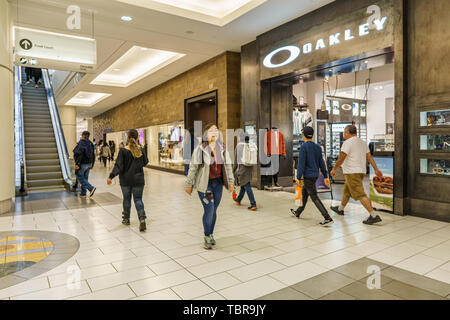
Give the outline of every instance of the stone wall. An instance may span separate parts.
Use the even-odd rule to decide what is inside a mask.
[[[134,128],[141,128],[168,123],[184,119],[184,103],[185,99],[203,94],[211,91],[218,90],[218,124],[221,129],[240,127],[241,96],[240,91],[240,53],[226,52],[168,81],[108,111],[94,118],[94,137],[97,141],[102,138],[105,130],[124,131]]]

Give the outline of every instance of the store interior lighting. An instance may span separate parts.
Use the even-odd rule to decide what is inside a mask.
[[[90,84],[97,85],[123,87],[127,87],[157,71],[185,56],[185,54],[148,48],[144,48],[139,46],[133,46],[121,57],[117,60],[103,72],[92,81]]]
[[[86,107],[90,107],[111,96],[111,94],[106,93],[88,92],[80,91],[66,103],[65,104],[65,105],[74,106]]]

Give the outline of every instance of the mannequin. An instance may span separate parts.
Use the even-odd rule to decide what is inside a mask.
[[[279,157],[282,156],[285,158],[286,154],[285,143],[283,134],[279,131],[277,127],[272,127],[271,130],[266,132],[264,146],[266,155],[270,157],[275,156]],[[277,187],[281,187],[278,185],[278,169],[272,176],[271,182]]]

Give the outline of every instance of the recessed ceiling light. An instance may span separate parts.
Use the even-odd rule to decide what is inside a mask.
[[[98,85],[122,87],[127,87],[168,65],[185,56],[185,54],[148,48],[144,51],[141,46],[133,46],[121,57],[117,60],[107,69],[93,80],[90,84]],[[120,69],[121,73],[114,72],[114,69]]]
[[[141,50],[143,51],[147,51],[150,49],[143,47],[141,47]]]
[[[75,106],[86,107],[90,107],[111,96],[111,94],[105,93],[88,92],[80,91],[68,101],[65,105]]]
[[[122,69],[116,68],[114,68],[113,71],[118,72]]]
[[[367,60],[366,59],[365,64],[368,64],[370,62]]]
[[[132,21],[133,20],[132,17],[128,16],[122,16],[121,19],[123,21]]]

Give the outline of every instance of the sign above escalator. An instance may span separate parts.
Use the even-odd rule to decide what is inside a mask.
[[[90,73],[95,73],[96,69],[97,59],[96,40],[91,38],[70,35],[50,32],[34,29],[18,27],[14,27],[14,43],[15,47],[14,54],[14,61],[16,65],[28,66],[31,67],[70,71]]]

